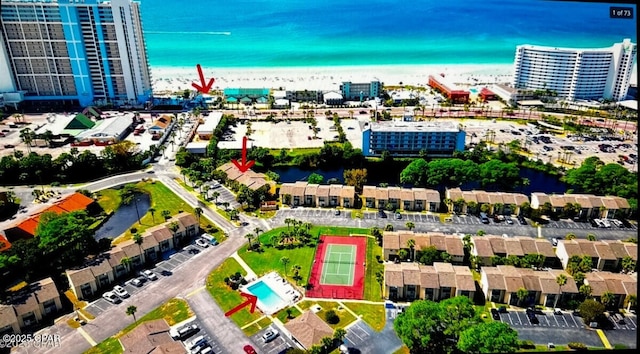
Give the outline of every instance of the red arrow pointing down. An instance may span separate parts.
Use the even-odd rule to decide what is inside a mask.
[[[251,314],[252,313],[256,310],[255,309],[257,301],[257,297],[251,294],[240,292],[241,296],[247,299],[247,300],[230,310],[225,313],[225,316],[228,317],[232,315],[240,310],[245,307],[249,305],[251,306],[249,310]]]
[[[246,149],[247,140],[248,140],[246,136],[243,137],[242,152],[242,159],[240,163],[236,160],[232,160],[232,163],[243,173],[245,172],[255,164],[255,160],[247,161],[246,159],[247,147]]]
[[[214,78],[211,78],[208,83],[205,80],[203,72],[200,64],[197,64],[197,68],[199,76],[201,82],[201,86],[195,83],[192,83],[192,86],[198,90],[200,92],[205,94],[209,93],[214,82]]]

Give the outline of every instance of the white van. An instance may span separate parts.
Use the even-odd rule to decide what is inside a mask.
[[[212,347],[208,347],[204,348],[202,351],[201,350],[199,354],[212,354],[213,352],[213,351]]]

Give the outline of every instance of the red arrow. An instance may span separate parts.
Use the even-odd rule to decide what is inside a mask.
[[[247,300],[230,310],[225,313],[225,316],[228,317],[232,315],[243,308],[250,304],[251,308],[249,310],[252,314],[255,310],[256,305],[257,301],[257,297],[251,294],[240,292],[241,296],[247,299]]]
[[[237,168],[243,173],[245,172],[253,166],[255,162],[254,160],[248,161],[246,159],[247,147],[246,149],[247,137],[245,136],[243,137],[242,154],[242,159],[240,163],[236,160],[232,160],[232,161]]]
[[[192,86],[198,90],[200,92],[206,94],[211,90],[211,87],[215,81],[214,78],[211,78],[208,83],[206,83],[202,69],[200,64],[197,64],[197,68],[199,76],[201,82],[201,86],[195,83],[192,83]]]

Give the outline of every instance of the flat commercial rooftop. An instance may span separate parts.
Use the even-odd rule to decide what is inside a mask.
[[[459,132],[460,130],[457,124],[450,122],[399,122],[394,121],[390,122],[373,122],[369,124],[370,130],[377,132]]]

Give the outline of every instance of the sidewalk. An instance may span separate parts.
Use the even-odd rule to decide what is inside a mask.
[[[249,281],[256,279],[257,279],[257,275],[256,274],[244,261],[237,253],[237,251],[230,256],[233,258],[238,262],[247,273],[247,274],[245,278]]]

